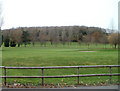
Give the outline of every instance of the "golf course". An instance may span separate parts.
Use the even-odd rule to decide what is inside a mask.
[[[2,65],[8,67],[39,67],[58,66],[73,66],[100,65],[118,65],[118,49],[112,48],[112,46],[108,44],[107,45],[99,44],[91,44],[88,49],[88,46],[84,44],[82,44],[80,45],[76,43],[72,43],[71,45],[60,45],[62,44],[54,45],[49,45],[49,43],[45,46],[40,46],[38,42],[35,46],[30,45],[18,47],[2,47]],[[80,85],[105,85],[110,84],[109,79],[109,76],[96,76],[94,77],[80,77]],[[7,76],[41,76],[41,70],[39,69],[8,69],[6,73],[7,73]],[[75,77],[73,78],[48,78],[44,79],[44,84],[52,84],[57,85],[61,84],[66,86],[67,85],[76,85],[77,83],[77,78]],[[22,84],[29,85],[39,86],[41,83],[41,78],[8,78],[7,80],[7,84],[11,84],[18,83]],[[45,69],[44,71],[44,75],[47,76],[52,76],[57,75],[55,76],[64,75],[76,75],[77,73],[77,69],[72,68],[68,69]],[[96,74],[109,73],[109,68],[81,68],[79,72],[81,74]],[[119,84],[118,81],[118,76],[112,76],[112,82],[111,84]],[[112,73],[118,73],[118,68],[112,68]]]

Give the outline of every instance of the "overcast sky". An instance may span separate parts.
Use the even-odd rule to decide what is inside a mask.
[[[106,28],[110,28],[114,25],[114,29],[118,29],[118,1],[120,1],[120,0],[2,0],[3,4],[3,8],[4,24],[2,28],[3,29],[15,27],[19,27],[40,26],[60,26],[79,25],[92,26]]]

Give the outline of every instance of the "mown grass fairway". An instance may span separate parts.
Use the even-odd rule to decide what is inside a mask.
[[[118,50],[116,49],[111,49],[109,45],[108,45],[105,50],[104,46],[100,46],[100,45],[96,47],[95,45],[88,49],[86,45],[80,46],[73,45],[71,46],[56,46],[58,47],[53,46],[41,47],[38,45],[37,45],[34,47],[30,46],[26,47],[21,46],[23,47],[9,48],[5,48],[3,47],[2,57],[3,61],[2,62],[3,66],[16,66],[14,67],[23,66],[33,67],[46,66],[71,66],[90,65],[118,65]],[[35,69],[33,70],[17,69],[15,70],[7,70],[7,75],[18,76],[40,76],[41,74],[41,70]],[[109,77],[90,77],[92,78],[87,77],[85,78],[80,78],[80,83],[83,84],[90,84],[109,83]],[[77,69],[54,69],[50,70],[45,70],[45,75],[70,75],[77,74]],[[45,79],[45,83],[48,84],[59,84],[57,83],[66,84],[76,84],[77,82],[77,78],[54,78],[50,79]],[[7,82],[13,84],[11,83],[17,82],[27,84],[32,84],[36,85],[41,84],[41,79],[35,78],[31,79],[27,78],[28,79],[7,79]],[[87,74],[104,73],[109,72],[109,68],[99,68],[95,69],[91,68],[92,69],[88,69],[82,68],[84,69],[80,69],[80,74]],[[112,81],[113,83],[117,83],[118,79],[117,77],[112,77]],[[117,69],[113,69],[112,71],[113,73],[117,73]],[[94,51],[96,52],[80,52],[83,51],[90,51]]]

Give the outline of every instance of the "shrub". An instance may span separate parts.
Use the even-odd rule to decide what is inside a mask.
[[[5,47],[9,47],[9,39],[8,38],[4,40],[4,45]]]
[[[11,41],[10,44],[11,47],[16,47],[16,43],[13,41]]]

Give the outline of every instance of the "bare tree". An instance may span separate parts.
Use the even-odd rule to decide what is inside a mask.
[[[61,40],[63,45],[65,45],[66,41],[67,43],[68,32],[67,32],[65,27],[63,27],[61,31]]]
[[[39,32],[39,36],[38,39],[41,45],[47,46],[46,45],[46,30],[45,32],[44,28],[41,28]]]
[[[110,43],[108,41],[108,39],[107,34],[106,36],[105,34],[101,36],[99,40],[100,42],[101,43],[105,45],[105,49],[106,48],[106,44]]]
[[[102,37],[102,33],[100,32],[95,32],[92,34],[92,39],[91,40],[94,44],[95,42],[97,46],[97,43],[100,43],[100,38]]]
[[[34,46],[36,41],[37,41],[37,31],[35,27],[35,29],[33,28],[29,28],[29,31],[28,31],[30,35],[31,36],[29,36],[33,46]]]
[[[15,40],[14,38],[15,41],[18,45],[19,48],[22,43],[22,32],[21,28],[19,28],[14,31],[15,37],[14,36]],[[16,36],[17,36],[17,37],[16,38]]]
[[[54,28],[50,28],[48,33],[49,37],[49,42],[50,40],[51,45],[53,45],[55,37],[55,32]]]
[[[50,29],[49,27],[48,38],[49,42],[50,40],[51,45],[56,44],[59,42],[59,29],[56,27],[53,28],[52,26]]]
[[[109,43],[113,45],[114,45],[114,46],[116,49],[119,42],[118,39],[118,33],[113,33],[109,36],[108,40],[109,38]]]
[[[86,44],[88,47],[89,48],[91,41],[91,35],[89,34],[85,36],[84,35],[83,39]]]
[[[72,36],[73,32],[73,27],[69,26],[68,29],[68,39],[67,40],[70,45],[71,45]]]

